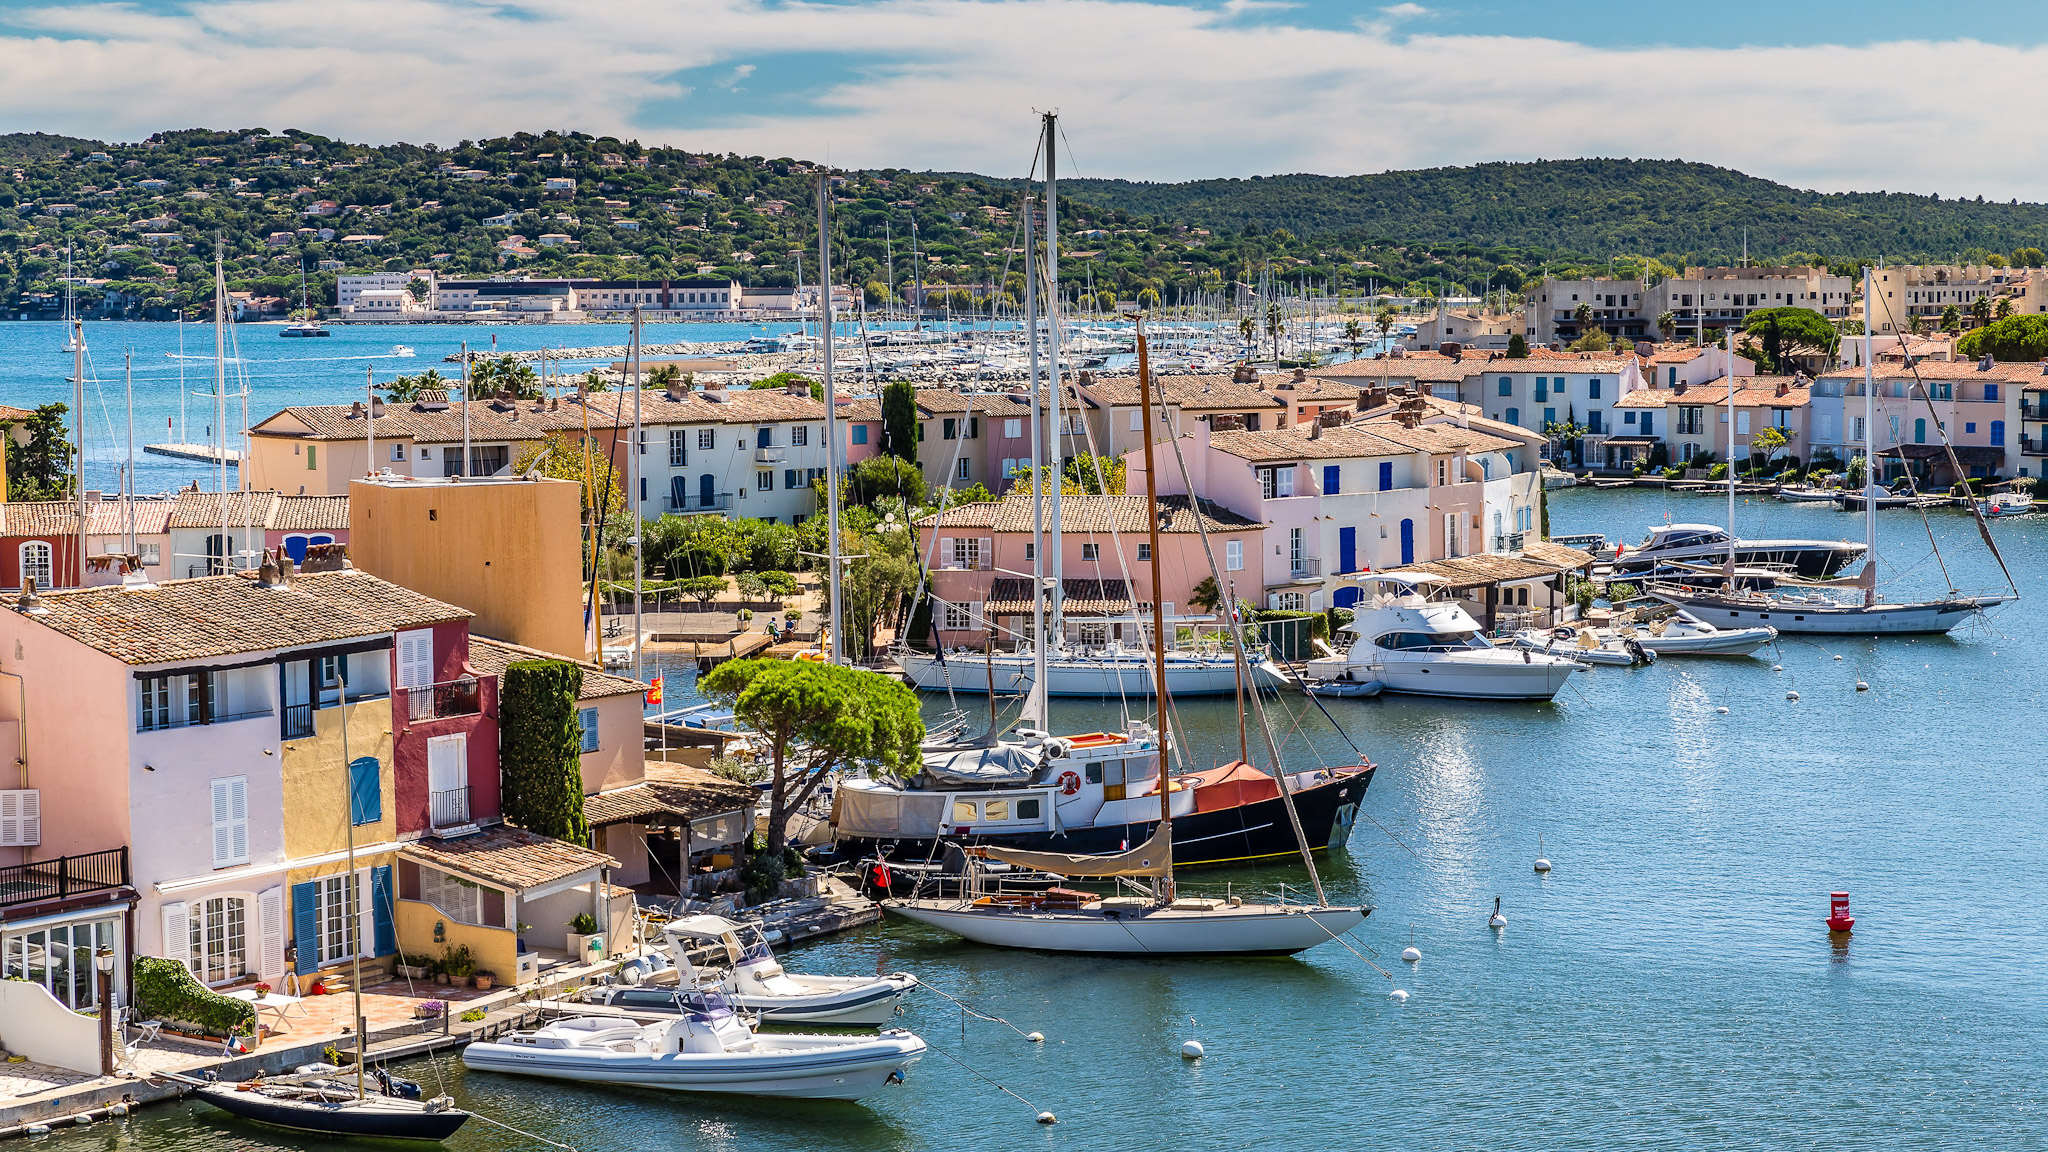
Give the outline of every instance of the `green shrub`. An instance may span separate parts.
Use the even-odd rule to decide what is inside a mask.
[[[467,944],[450,946],[445,950],[441,965],[446,974],[458,980],[466,980],[476,972],[476,963],[474,955]]]
[[[576,714],[583,673],[576,665],[561,660],[534,660],[509,663],[501,680],[500,713],[500,754],[504,818],[508,821],[537,833],[582,845],[589,842],[580,762],[582,735]]]
[[[142,1017],[159,1018],[216,1036],[253,1035],[255,1031],[255,1009],[252,1004],[218,994],[200,983],[182,963],[169,958],[136,957],[134,964],[134,992],[138,1011]]]
[[[570,921],[570,931],[577,935],[595,935],[598,927],[596,921],[592,915],[586,912],[580,912]]]
[[[742,869],[741,878],[749,904],[760,904],[774,897],[787,873],[787,862],[783,854],[764,851],[756,851],[750,855]]]
[[[462,1013],[458,1018],[461,1022],[468,1023],[472,1023],[480,1021],[484,1019],[486,1015],[485,1011],[481,1009],[472,1009]]]
[[[1713,465],[1709,472],[1708,480],[1725,480],[1728,476],[1728,465],[1726,462]]]

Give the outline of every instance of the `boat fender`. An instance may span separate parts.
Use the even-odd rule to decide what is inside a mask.
[[[1063,758],[1069,754],[1069,749],[1064,741],[1056,739],[1046,741],[1045,754],[1047,758],[1052,759]]]
[[[1082,783],[1082,778],[1079,773],[1069,770],[1062,773],[1058,779],[1061,795],[1072,796],[1079,793]]]

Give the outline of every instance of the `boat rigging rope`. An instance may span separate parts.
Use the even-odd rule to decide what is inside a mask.
[[[1008,1020],[985,1013],[973,1007],[961,998],[943,991],[920,978],[918,982],[919,987],[954,1004],[967,1014],[985,1022],[995,1023],[1011,1029],[1021,1037],[1029,1039],[1029,1035]]]
[[[546,1145],[569,1152],[578,1152],[573,1146],[555,1141],[539,1135],[493,1119],[480,1113],[471,1111],[470,1115],[475,1119]]]
[[[926,1049],[949,1060],[976,1078],[1024,1104],[1036,1113],[1041,1111],[1035,1104],[999,1082],[985,1075],[930,1041],[926,1040]]]

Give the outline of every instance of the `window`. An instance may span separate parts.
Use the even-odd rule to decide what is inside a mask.
[[[969,479],[971,475],[971,461],[967,458],[962,457],[958,462],[956,473],[958,479],[963,480]]]
[[[944,628],[953,631],[964,631],[969,629],[971,625],[971,618],[966,606],[949,602],[945,604],[944,613]]]
[[[1240,540],[1231,540],[1226,542],[1226,571],[1241,571],[1244,567],[1244,543]]]
[[[1624,413],[1623,422],[1628,425],[1633,425],[1637,423],[1638,417],[1638,413],[1632,410]]]
[[[1436,482],[1438,486],[1443,486],[1449,484],[1448,473],[1448,459],[1439,459],[1437,462],[1437,473]]]
[[[967,439],[977,439],[979,435],[979,420],[978,416],[970,416],[967,421],[966,436]]]
[[[1322,472],[1322,487],[1324,495],[1330,495],[1339,494],[1341,490],[1341,468],[1337,465],[1324,465]]]
[[[1965,429],[1966,434],[1974,434],[1976,430],[1976,426],[1975,422],[1966,422]]]
[[[1036,560],[1036,547],[1035,542],[1027,541],[1024,545],[1024,560],[1028,563]]]
[[[1289,550],[1290,570],[1298,572],[1303,568],[1303,530],[1299,527],[1291,527],[1289,531],[1289,539],[1288,546]]]
[[[790,433],[792,446],[802,447],[808,445],[808,426],[799,425],[791,428]]]
[[[246,899],[224,895],[192,903],[187,910],[187,964],[202,983],[217,984],[251,974],[248,959],[248,909]]]
[[[1736,415],[1736,430],[1738,435],[1746,435],[1750,433],[1751,413],[1747,411],[1738,411]]]
[[[2001,420],[1990,421],[1989,430],[1990,442],[1991,446],[2000,447],[2005,446],[2005,423]]]
[[[1263,497],[1268,499],[1293,497],[1294,493],[1295,469],[1293,464],[1258,469]]]
[[[51,587],[53,580],[53,549],[51,544],[41,541],[30,541],[22,544],[19,549],[21,576],[24,587],[29,579],[33,579],[38,588],[46,590]]]
[[[348,766],[350,791],[350,818],[353,825],[373,824],[381,820],[381,786],[379,761],[372,755],[353,759]]]
[[[1597,378],[1592,378],[1588,380],[1588,399],[1593,400],[1601,399],[1601,381]]]
[[[773,446],[773,429],[765,427],[756,429],[756,448],[768,448]]]
[[[1378,466],[1378,490],[1383,491],[1389,491],[1394,487],[1393,462],[1381,462]]]
[[[5,940],[4,978],[39,984],[61,1003],[81,1012],[97,1004],[96,970],[92,958],[100,947],[114,947],[118,923],[110,918],[91,921],[51,925],[24,932],[10,933]]]
[[[1505,422],[1511,424],[1519,426],[1519,409],[1516,407],[1508,407],[1505,413]]]
[[[1084,542],[1082,546],[1082,562],[1099,562],[1099,545],[1094,542]]]
[[[578,711],[578,722],[580,733],[580,752],[585,754],[600,751],[598,712],[596,708],[583,708]]]
[[[1151,547],[1149,543],[1141,542],[1137,546],[1137,561],[1142,563],[1152,561],[1152,556]]]
[[[1498,395],[1502,397],[1509,397],[1513,395],[1512,384],[1511,379],[1507,377],[1501,377],[1498,382]]]
[[[1142,431],[1143,427],[1143,413],[1141,409],[1133,409],[1129,415],[1129,431]]]
[[[1301,592],[1282,592],[1275,594],[1274,600],[1276,608],[1283,611],[1304,611],[1305,598]]]
[[[784,469],[784,489],[797,489],[803,485],[802,472],[798,469]]]
[[[977,538],[956,538],[951,541],[952,567],[959,569],[978,569],[982,567],[982,541]]]
[[[958,426],[955,418],[944,418],[942,422],[942,438],[946,440],[953,440],[958,438]]]
[[[1018,438],[1022,436],[1022,420],[1017,418],[1004,419],[1003,434],[1006,438]]]
[[[161,545],[157,543],[138,543],[138,549],[140,561],[144,566],[154,566],[161,563]]]
[[[1540,402],[1549,399],[1549,379],[1544,377],[1535,377],[1533,399]]]
[[[317,964],[330,964],[355,956],[360,939],[359,921],[360,905],[357,877],[340,875],[314,881]],[[307,947],[307,941],[300,941],[301,950]]]
[[[772,470],[757,470],[756,481],[756,491],[768,492],[774,490],[774,474]]]
[[[1016,819],[1021,820],[1037,820],[1041,818],[1041,800],[1037,798],[1026,798],[1016,801]]]
[[[703,451],[712,450],[715,446],[715,440],[716,430],[712,428],[697,429],[696,446],[698,450]]]
[[[213,867],[218,868],[248,863],[250,859],[247,814],[247,780],[245,775],[214,779],[210,783],[213,847],[212,853]]]
[[[140,681],[140,707],[137,731],[148,731],[203,723],[204,674],[149,677]]]
[[[406,461],[406,451],[403,444],[394,443],[390,447],[390,460],[396,463]]]
[[[1999,386],[1995,383],[1986,383],[1984,386],[1984,400],[1988,402],[1995,402],[1999,400]]]
[[[855,445],[865,445],[869,443],[869,425],[857,423],[852,426],[851,433],[851,443]]]
[[[687,464],[686,432],[681,429],[671,429],[668,433],[668,462],[670,467],[681,467]]]
[[[1546,430],[1557,423],[1555,407],[1546,407],[1543,411],[1543,426]]]

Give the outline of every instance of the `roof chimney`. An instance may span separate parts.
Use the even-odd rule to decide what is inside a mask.
[[[1789,382],[1781,381],[1776,386],[1775,394],[1780,397],[1786,396],[1789,392],[1791,386]]]
[[[17,612],[26,615],[38,615],[47,614],[48,609],[37,594],[35,576],[26,576],[23,582],[23,586],[14,607]]]
[[[811,392],[810,386],[806,383],[793,383],[785,386],[785,391],[788,395],[806,398],[810,398]]]
[[[1322,435],[1323,426],[1322,421],[1318,420],[1312,423],[1308,435],[1308,439],[1313,440],[1319,440]]]
[[[1981,358],[1978,364],[1977,370],[1982,371],[1988,371],[1993,367],[1994,361],[1993,355],[1987,352]]]
[[[1307,377],[1305,368],[1301,367],[1297,367],[1293,370],[1292,381],[1297,383],[1306,381]]]
[[[348,417],[350,419],[359,419],[364,417],[364,403],[359,400],[352,402]]]

